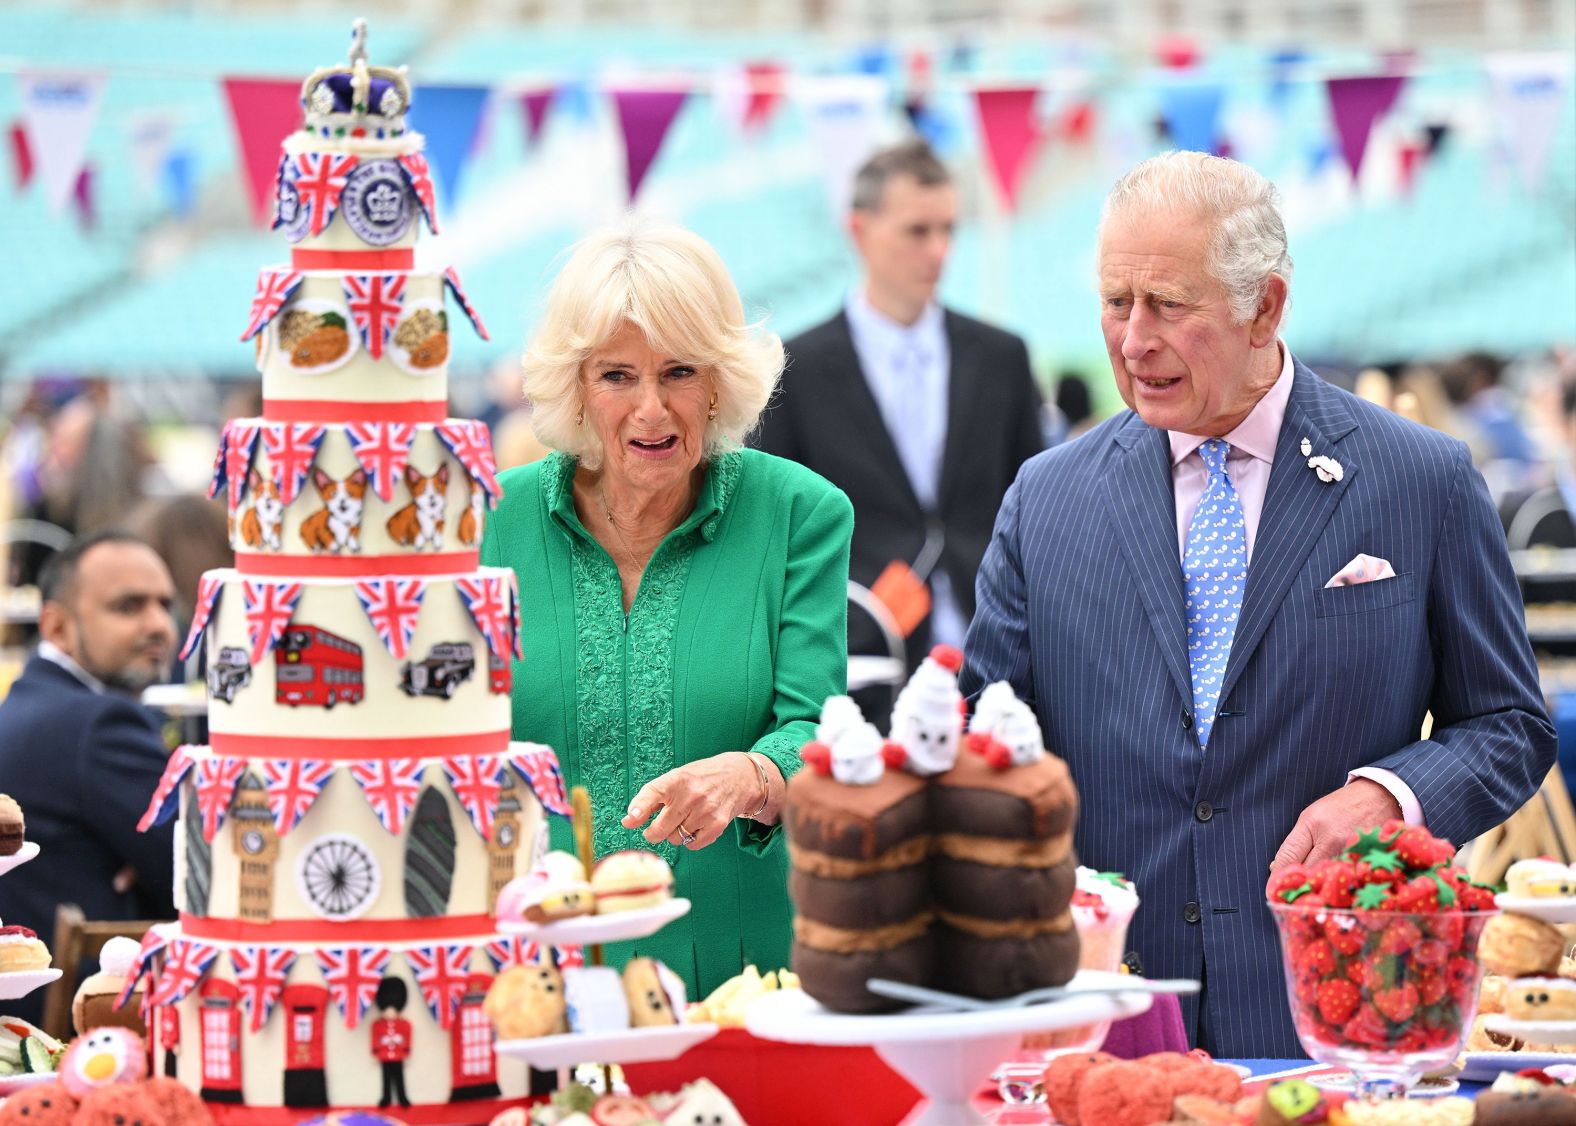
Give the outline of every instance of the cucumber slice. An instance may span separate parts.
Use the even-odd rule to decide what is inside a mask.
[[[29,1036],[23,1040],[21,1047],[23,1067],[30,1073],[49,1073],[55,1071],[55,1062],[52,1054],[39,1038]]]

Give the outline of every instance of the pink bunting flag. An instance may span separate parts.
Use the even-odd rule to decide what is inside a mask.
[[[685,91],[641,90],[613,90],[612,94],[626,153],[628,199],[632,204],[673,122],[688,96]]]
[[[92,165],[84,165],[78,175],[73,191],[73,199],[80,226],[85,230],[93,230],[97,224],[94,189],[95,175]]]
[[[221,577],[213,574],[204,574],[200,578],[193,619],[187,637],[178,656],[183,662],[187,659],[200,641],[210,621],[217,602],[223,590],[223,582]]]
[[[352,776],[360,787],[384,829],[391,834],[399,834],[418,800],[423,770],[422,761],[412,758],[402,759],[379,759],[352,763],[349,768]]]
[[[196,762],[195,790],[204,840],[211,842],[224,820],[236,786],[247,767],[246,760],[213,755]]]
[[[405,950],[405,959],[435,1020],[446,1030],[450,1027],[455,1012],[467,989],[470,963],[474,948],[461,944],[444,944]]]
[[[764,130],[783,98],[787,70],[782,64],[774,62],[747,62],[744,67],[748,89],[748,95],[743,116],[743,127],[748,132],[759,132]]]
[[[298,759],[268,760],[264,764],[264,783],[268,806],[272,815],[277,836],[283,838],[297,825],[310,809],[335,770],[332,762]]]
[[[245,580],[243,586],[246,625],[251,646],[250,663],[254,666],[262,662],[272,650],[287,627],[303,589],[303,583],[275,582],[263,580]]]
[[[521,103],[527,125],[527,142],[532,145],[538,142],[545,124],[546,116],[554,96],[554,91],[550,88],[527,91],[521,95]]]
[[[283,504],[288,505],[294,501],[305,482],[325,434],[325,426],[318,424],[296,423],[264,423],[262,433],[264,448],[269,457],[271,477]]]
[[[259,223],[268,224],[273,210],[273,197],[277,185],[278,157],[282,141],[301,126],[300,83],[294,80],[226,78],[223,85],[242,160],[245,177],[252,199],[254,217]]]
[[[296,960],[296,953],[290,949],[252,946],[230,948],[229,955],[245,1010],[248,1014],[250,1030],[255,1033],[261,1030],[283,992],[288,975]]]
[[[348,1028],[355,1029],[373,1001],[390,959],[389,949],[371,946],[318,949],[316,959],[327,985],[331,1000],[337,1004]]]
[[[1394,106],[1405,82],[1404,75],[1376,75],[1327,79],[1326,87],[1342,155],[1356,183],[1374,123]]]
[[[1016,210],[1019,188],[1043,137],[1034,113],[1039,92],[1037,87],[1014,88],[975,90],[975,97],[991,171],[1007,211]]]
[[[494,755],[477,756],[455,756],[443,759],[443,768],[457,799],[466,811],[478,832],[484,840],[491,841],[494,817],[501,791],[500,777],[503,766],[502,756]]]

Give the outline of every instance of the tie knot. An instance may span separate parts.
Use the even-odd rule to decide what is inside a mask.
[[[1226,461],[1230,446],[1223,438],[1213,438],[1206,441],[1197,449],[1211,477],[1220,476],[1225,472]]]

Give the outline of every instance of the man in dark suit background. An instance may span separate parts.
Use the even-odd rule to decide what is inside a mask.
[[[1021,338],[937,305],[935,295],[951,245],[957,214],[957,194],[947,169],[921,141],[875,153],[856,175],[848,227],[865,275],[836,316],[787,342],[788,361],[777,400],[764,415],[756,442],[761,449],[803,463],[845,490],[856,510],[849,577],[868,588],[894,560],[910,566],[929,586],[932,610],[907,639],[907,659],[912,669],[936,641],[960,645],[974,609],[974,579],[990,537],[994,515],[1021,462],[1043,449],[1042,401],[1031,375],[1026,348]],[[850,614],[850,651],[883,651],[873,626],[862,614]]]
[[[135,830],[166,764],[168,751],[152,716],[137,701],[143,689],[159,681],[174,651],[173,584],[165,566],[153,549],[129,534],[111,531],[81,539],[50,559],[41,573],[40,645],[0,707],[0,791],[11,795],[23,808],[27,839],[41,845],[40,857],[0,878],[0,921],[33,929],[46,943],[51,940],[57,904],[71,901],[93,920],[173,918],[173,824],[140,834]],[[41,1016],[42,993],[6,1003],[7,1011],[36,1022]]]

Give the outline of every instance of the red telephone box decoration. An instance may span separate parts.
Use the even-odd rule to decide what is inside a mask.
[[[496,1082],[496,1060],[493,1049],[493,1029],[483,1010],[483,1001],[493,978],[486,974],[471,974],[466,978],[465,990],[451,1025],[451,1101],[499,1098],[500,1094]]]
[[[239,1103],[243,1101],[240,1043],[241,1019],[238,987],[232,982],[210,977],[198,989],[202,1058],[201,1067],[203,1100],[213,1102]],[[166,1011],[174,1012],[174,1006],[167,1006]]]
[[[329,1003],[329,992],[319,985],[297,984],[286,987],[281,994],[279,1005],[286,1018],[284,1072],[284,1105],[295,1107],[315,1107],[328,1105],[325,1069],[325,1016]]]

